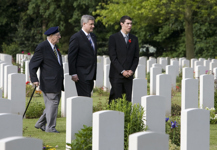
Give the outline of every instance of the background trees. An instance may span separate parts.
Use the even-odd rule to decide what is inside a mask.
[[[107,47],[108,39],[110,35],[120,30],[119,19],[124,15],[128,15],[133,18],[133,28],[132,32],[139,38],[140,47],[146,52],[141,52],[141,55],[152,56],[185,57],[189,58],[198,57],[203,57],[205,58],[217,56],[216,48],[217,44],[216,34],[217,30],[217,23],[216,19],[217,3],[215,0],[136,0],[132,1],[124,0],[66,0],[19,0],[15,1],[11,0],[1,0],[0,3],[0,36],[0,52],[2,52],[14,55],[22,51],[26,52],[33,52],[38,43],[39,43],[45,39],[44,33],[50,26],[59,26],[62,37],[59,44],[60,51],[64,54],[66,54],[68,50],[68,44],[70,36],[81,29],[80,19],[83,14],[91,14],[97,18],[94,32],[98,38],[98,55],[108,54]],[[148,44],[153,46],[158,50],[154,53],[150,53],[148,48],[144,47]]]

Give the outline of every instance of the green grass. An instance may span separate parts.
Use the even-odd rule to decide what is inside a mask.
[[[23,119],[23,129],[24,131],[23,136],[27,137],[31,137],[36,138],[43,140],[44,145],[49,145],[54,147],[57,146],[59,146],[55,149],[60,150],[65,150],[66,134],[66,118],[57,118],[57,124],[56,129],[61,132],[59,134],[53,133],[48,133],[44,132],[39,129],[35,129],[34,126],[38,119],[39,118],[35,119]],[[217,124],[211,125],[210,126],[210,150],[217,150]],[[93,105],[96,105],[99,100],[103,103],[107,102],[108,98],[108,96],[98,96],[98,95],[94,93],[92,97],[93,99]],[[172,99],[172,103],[174,103],[180,105],[181,105],[181,95],[178,91]],[[34,101],[38,101],[44,103],[43,97],[41,97],[37,96],[32,99]],[[58,110],[60,114],[61,104],[61,102]],[[29,98],[27,98],[27,101],[29,101]]]

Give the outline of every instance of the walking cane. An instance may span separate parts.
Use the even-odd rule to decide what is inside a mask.
[[[27,106],[23,115],[23,119],[24,117],[30,103],[36,89],[36,85],[35,87],[32,94],[31,95],[30,99]]]

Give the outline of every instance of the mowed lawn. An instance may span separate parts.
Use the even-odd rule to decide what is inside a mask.
[[[34,126],[38,119],[39,118],[35,119],[23,119],[23,136],[27,137],[31,137],[36,138],[43,140],[44,145],[49,145],[55,147],[56,147],[57,150],[65,150],[66,140],[66,118],[57,118],[57,124],[56,129],[61,132],[57,134],[55,133],[48,133],[44,132],[39,129],[35,129]],[[210,150],[217,150],[217,124],[213,124],[211,125],[210,126]],[[106,103],[108,99],[108,96],[98,96],[95,94],[94,93],[92,97],[93,99],[93,105],[96,105],[100,100],[102,103]],[[35,97],[31,100],[34,101],[38,101],[43,103],[43,97]],[[176,99],[173,99],[176,104],[180,103],[180,94],[176,95]],[[59,106],[59,112],[60,114],[61,103]],[[29,101],[29,98],[27,98],[27,101]]]

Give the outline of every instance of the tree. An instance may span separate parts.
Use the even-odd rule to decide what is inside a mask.
[[[182,22],[184,22],[185,35],[186,55],[187,59],[192,59],[195,55],[194,41],[193,30],[193,25],[195,20],[198,13],[205,18],[209,18],[209,21],[216,19],[217,3],[215,0],[144,0],[136,0],[132,1],[124,0],[113,0],[107,4],[101,2],[95,14],[101,15],[96,19],[103,22],[106,26],[111,25],[115,22],[119,20],[120,17],[124,15],[128,15],[132,17],[135,23],[135,27],[137,32],[141,31],[145,27],[152,25],[156,26],[161,24],[162,26],[166,22],[171,21],[177,19]]]

